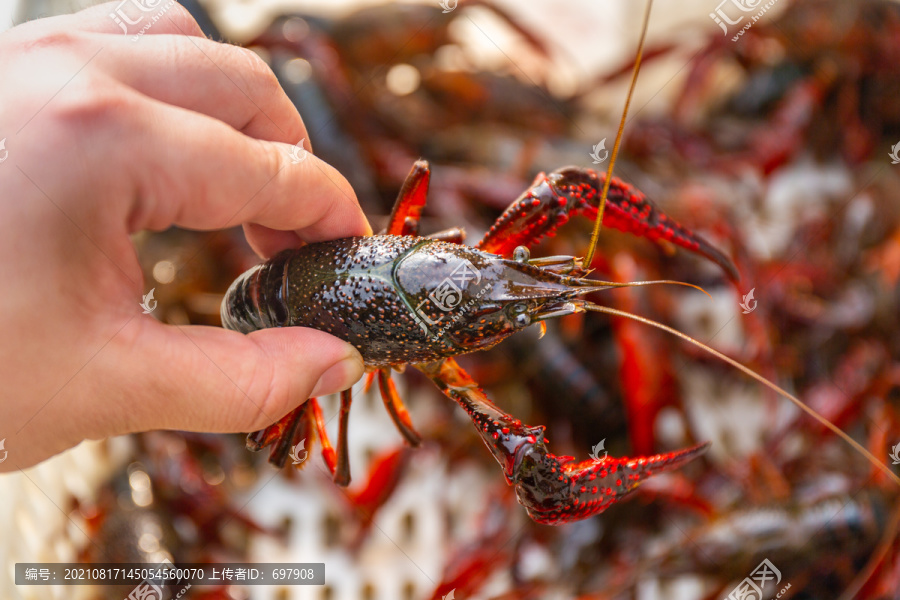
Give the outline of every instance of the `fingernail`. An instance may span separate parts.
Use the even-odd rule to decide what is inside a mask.
[[[324,395],[339,392],[348,389],[362,377],[364,372],[364,366],[362,358],[358,351],[348,344],[352,351],[350,355],[328,368],[319,379],[310,394],[311,397]]]

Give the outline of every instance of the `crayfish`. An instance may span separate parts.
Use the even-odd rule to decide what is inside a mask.
[[[678,467],[703,452],[707,445],[650,457],[591,460],[579,463],[549,453],[543,427],[529,427],[493,404],[452,357],[491,347],[518,331],[549,319],[597,308],[581,296],[618,284],[589,279],[581,260],[570,255],[532,259],[528,248],[577,213],[595,218],[604,176],[591,170],[571,167],[538,176],[532,187],[517,199],[474,248],[462,245],[463,234],[458,228],[419,238],[417,221],[425,202],[430,172],[426,161],[416,162],[399,196],[385,234],[317,243],[282,253],[238,277],[225,296],[222,313],[224,327],[247,333],[264,327],[305,326],[324,330],[356,345],[370,369],[375,370],[385,405],[405,440],[415,446],[421,441],[390,379],[390,368],[412,363],[466,411],[534,520],[545,523],[560,523],[597,514],[629,493],[650,475]],[[613,179],[604,223],[653,239],[665,239],[710,258],[734,275],[736,270],[721,252],[653,207],[636,189],[617,179]],[[313,398],[274,425],[249,437],[249,445],[256,450],[277,441],[271,461],[283,466],[288,448],[313,423],[316,427],[326,461],[338,484],[348,485],[347,422],[351,399],[349,390],[342,393],[337,452],[329,444],[317,402]]]
[[[283,252],[240,276],[230,287],[221,306],[224,327],[246,333],[266,327],[306,326],[326,331],[355,345],[378,384],[385,406],[405,441],[415,447],[421,440],[391,379],[390,370],[413,364],[466,412],[532,519],[544,524],[560,524],[596,515],[631,493],[650,476],[680,467],[705,452],[708,443],[656,456],[591,459],[580,462],[550,453],[543,426],[528,426],[494,404],[458,364],[454,356],[489,348],[532,324],[543,328],[548,319],[590,311],[630,318],[662,329],[700,347],[786,397],[848,441],[900,484],[900,479],[850,437],[788,393],[736,361],[665,325],[585,300],[585,294],[612,287],[664,282],[613,283],[587,277],[600,224],[654,240],[664,240],[714,261],[735,281],[738,270],[722,252],[651,205],[639,190],[611,175],[628,104],[606,175],[571,166],[537,176],[532,186],[511,204],[474,248],[462,244],[465,234],[458,227],[420,237],[418,222],[426,201],[430,172],[427,161],[417,161],[403,185],[384,234],[322,242]],[[337,448],[331,446],[318,402],[313,397],[272,426],[248,436],[248,447],[256,451],[275,443],[269,462],[282,467],[293,444],[316,433],[322,445],[323,457],[337,484],[345,487],[350,481],[347,446],[351,391],[346,389],[341,395]],[[595,219],[595,234],[585,260],[570,255],[531,259],[530,248],[575,215]],[[632,80],[633,87],[640,62],[640,49]]]

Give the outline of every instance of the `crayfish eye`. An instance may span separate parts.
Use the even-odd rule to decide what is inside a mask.
[[[527,311],[528,311],[528,306],[526,302],[518,302],[508,307],[508,313],[512,321],[516,326],[521,327],[528,326],[531,322],[531,318]]]
[[[517,302],[511,306],[510,310],[513,315],[518,315],[527,311],[527,304],[524,302]]]

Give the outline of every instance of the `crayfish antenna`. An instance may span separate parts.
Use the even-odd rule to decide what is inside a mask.
[[[627,282],[614,282],[598,280],[588,280],[599,285],[598,290],[612,288],[637,287],[662,284],[669,285],[677,285],[689,287],[701,291],[711,299],[713,298],[705,289],[697,285],[675,280],[654,280]]]
[[[700,348],[723,361],[729,364],[743,373],[789,400],[799,408],[844,440],[874,465],[881,470],[900,487],[900,477],[896,474],[884,463],[842,430],[798,398],[756,372],[735,360],[688,335],[671,327],[650,319],[624,311],[587,302],[582,302],[578,304],[586,310],[627,318],[658,328],[684,340]]]
[[[630,85],[614,145],[610,155],[610,161],[608,166],[607,173],[599,203],[598,212],[588,251],[585,258],[584,264],[590,266],[598,243],[606,202],[608,195],[614,166],[618,154],[630,104],[640,69],[641,62],[652,5],[652,0],[648,0],[645,11],[642,28]]]

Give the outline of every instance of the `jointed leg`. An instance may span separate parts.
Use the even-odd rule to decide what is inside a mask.
[[[363,389],[363,393],[367,394],[370,392],[372,385],[377,377],[377,371],[367,372]]]
[[[258,451],[270,445],[275,444],[267,461],[280,468],[284,466],[289,455],[292,447],[302,440],[309,440],[310,448],[315,437],[319,438],[322,448],[322,457],[331,472],[335,473],[335,453],[327,434],[321,409],[316,398],[310,398],[306,402],[272,425],[264,429],[248,434],[246,445],[251,451]],[[306,462],[299,464],[298,468],[303,466]]]
[[[248,434],[245,446],[252,451],[258,451],[274,443],[275,445],[271,451],[268,459],[270,463],[279,468],[283,467],[290,452],[291,447],[294,443],[294,439],[304,419],[307,408],[307,402],[292,411],[274,424],[264,429]]]
[[[427,161],[418,160],[413,165],[398,195],[385,233],[392,235],[417,235],[420,217],[426,202],[430,176],[430,169]]]
[[[451,243],[461,244],[465,241],[466,235],[464,229],[457,227],[453,227],[430,234],[425,237]]]
[[[348,389],[341,392],[341,397],[338,438],[336,456],[336,468],[334,472],[334,482],[340,486],[345,487],[349,484],[351,479],[350,474],[348,444],[348,429],[349,415],[352,399],[352,389]]]
[[[389,369],[382,369],[378,371],[378,379],[381,395],[387,410],[397,428],[408,444],[414,447],[420,446],[421,441],[421,437],[415,429],[411,421],[408,411],[400,398],[391,377]]]
[[[325,426],[325,422],[321,408],[316,398],[310,398],[307,403],[310,406],[308,410],[310,427],[314,425],[316,434],[320,441],[322,458],[333,477],[336,471],[336,458],[335,451],[328,436]]]

